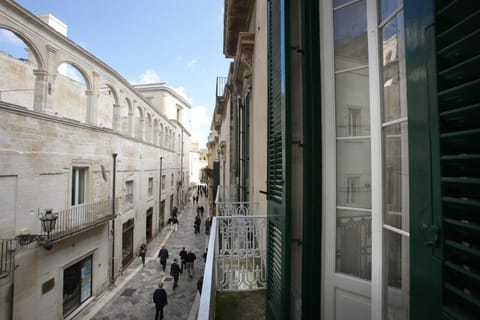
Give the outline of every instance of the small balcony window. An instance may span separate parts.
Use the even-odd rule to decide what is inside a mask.
[[[125,196],[125,202],[128,203],[133,203],[133,181],[127,181],[125,187],[126,187]]]
[[[148,180],[148,196],[150,196],[150,198],[153,194],[153,177],[150,177]]]

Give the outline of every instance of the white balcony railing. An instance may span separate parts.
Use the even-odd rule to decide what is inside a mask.
[[[216,293],[220,291],[243,291],[262,290],[266,289],[267,280],[266,273],[266,247],[267,215],[258,215],[258,203],[252,202],[228,202],[216,201],[217,215],[213,219],[208,246],[208,253],[205,267],[203,284],[198,315],[198,319],[215,319],[215,301]],[[223,198],[218,195],[226,190],[228,195],[235,190],[235,185],[227,188],[218,188],[216,200]]]
[[[107,222],[115,217],[115,215],[112,211],[112,207],[113,203],[112,200],[106,200],[93,203],[79,205],[56,213],[57,219],[55,229],[50,234],[50,239],[55,240],[77,233],[82,232],[96,226]],[[41,236],[44,238],[48,237],[46,233],[42,231]],[[118,208],[118,197],[115,202]]]

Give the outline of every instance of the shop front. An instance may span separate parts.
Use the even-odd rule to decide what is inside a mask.
[[[91,255],[67,267],[63,272],[63,315],[64,317],[70,314],[89,298],[91,297],[92,293],[92,255]]]

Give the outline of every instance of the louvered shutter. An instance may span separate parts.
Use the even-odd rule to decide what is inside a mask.
[[[286,318],[286,284],[289,278],[286,269],[287,254],[285,224],[285,182],[286,178],[285,161],[285,61],[284,42],[285,36],[283,19],[284,9],[284,0],[269,0],[268,5],[268,113],[268,134],[267,193],[269,222],[268,227],[268,242],[267,273],[268,279],[267,302],[269,318],[282,319]]]
[[[480,310],[480,160],[480,2],[475,0],[467,1],[444,1],[436,0],[436,30],[437,76],[439,120],[439,133],[441,176],[441,203],[443,223],[443,314],[449,318],[460,319],[478,319]]]

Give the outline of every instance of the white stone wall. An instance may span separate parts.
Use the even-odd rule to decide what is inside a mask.
[[[166,178],[160,199],[165,200],[165,218],[168,218],[172,205],[177,205],[179,197],[185,199],[189,184],[189,133],[174,120],[184,121],[191,107],[188,101],[178,96],[172,91],[155,88],[153,95],[162,97],[165,103],[152,104],[157,101],[138,91],[107,65],[56,31],[45,27],[42,21],[30,13],[19,9],[14,1],[0,2],[0,25],[22,35],[29,47],[29,61],[20,60],[0,52],[0,237],[10,239],[22,232],[41,233],[38,212],[50,207],[56,212],[71,208],[72,166],[88,166],[86,204],[110,199],[113,195],[113,153],[117,153],[116,197],[120,198],[116,210],[115,239],[109,223],[56,242],[52,250],[46,251],[37,242],[17,248],[15,278],[14,319],[43,319],[62,318],[63,270],[93,253],[93,294],[99,294],[110,282],[112,245],[114,239],[114,274],[118,277],[122,259],[122,224],[132,218],[135,222],[134,235],[134,253],[146,236],[146,210],[153,208],[153,233],[158,232],[160,159],[163,158],[161,175]],[[66,61],[70,61],[81,69],[85,82],[78,82],[59,74],[58,69]],[[13,277],[0,279],[0,310],[8,310],[8,291]],[[125,182],[134,180],[133,204],[125,202]],[[53,278],[54,288],[42,294],[42,284]],[[186,176],[182,187],[177,185],[181,167]],[[151,176],[155,180],[152,194],[148,194],[148,181]],[[180,149],[182,132],[184,141],[184,150]],[[177,106],[182,110],[177,120]]]
[[[267,129],[266,131],[268,105],[267,92],[267,65],[268,67],[267,54],[268,50],[267,45],[267,1],[263,0],[261,1],[256,1],[255,22],[251,32],[255,32],[255,41],[253,63],[253,70],[251,100],[250,113],[250,157],[251,161],[250,170],[250,188],[251,201],[259,202],[259,214],[266,214],[267,210],[267,203],[265,195],[258,191],[266,191],[267,187],[266,183],[267,179]]]

